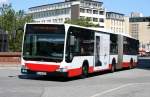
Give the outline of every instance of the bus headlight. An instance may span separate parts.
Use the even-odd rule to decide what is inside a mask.
[[[27,72],[27,67],[24,65],[22,65],[21,68],[21,73],[26,74]]]
[[[24,69],[28,69],[28,67],[24,65],[22,65],[21,68]]]

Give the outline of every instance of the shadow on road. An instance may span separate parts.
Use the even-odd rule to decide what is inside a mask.
[[[46,76],[42,75],[18,75],[18,78],[23,79],[30,80],[34,80],[47,81],[51,81],[60,82],[64,82],[69,81],[69,79],[62,77]]]
[[[18,75],[18,78],[23,79],[30,80],[34,80],[47,81],[63,82],[73,81],[83,79],[85,78],[81,78],[79,75],[78,77],[68,78],[60,76],[52,76],[44,75],[46,76],[42,75],[37,75],[33,74],[35,75]],[[86,79],[89,78],[94,77],[100,75],[106,74],[110,72],[108,71],[104,71],[102,72],[89,74],[86,78]]]
[[[37,75],[19,75],[18,78],[23,79],[30,80],[34,80],[47,81],[61,82],[65,82],[79,80],[84,78],[76,77],[69,78],[63,77],[47,76]],[[85,79],[99,75],[101,74],[95,73],[93,74],[89,74],[89,76]]]
[[[80,77],[81,76],[70,78],[68,78],[60,76],[47,76],[49,75],[45,76],[41,75],[37,75],[33,74],[35,75],[18,75],[18,78],[22,79],[31,80],[47,81],[64,82],[73,81],[80,80],[85,79]],[[89,78],[97,76],[112,73],[109,71],[100,71],[102,72],[98,72],[90,74],[86,77],[86,79]],[[121,69],[123,70],[118,70],[114,72],[119,72],[125,70],[129,70],[127,69]]]

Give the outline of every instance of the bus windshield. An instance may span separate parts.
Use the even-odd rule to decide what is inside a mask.
[[[65,31],[63,26],[58,25],[42,24],[30,24],[26,26],[26,30],[24,39],[23,54],[23,58],[26,60],[43,61],[59,62],[62,61],[63,57],[64,45],[65,35]]]

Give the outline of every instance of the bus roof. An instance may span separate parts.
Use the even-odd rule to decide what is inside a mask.
[[[26,25],[29,24],[51,24],[60,25],[64,25],[68,26],[66,25],[80,28],[87,29],[96,31],[100,31],[104,33],[113,34],[120,35],[134,39],[136,39],[137,41],[137,39],[133,37],[128,34],[124,33],[115,33],[107,30],[103,28],[87,27],[81,26],[72,24],[62,23],[26,23]]]

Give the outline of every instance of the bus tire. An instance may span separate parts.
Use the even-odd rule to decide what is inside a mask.
[[[129,69],[132,69],[134,66],[133,58],[130,59]]]
[[[82,78],[86,78],[88,75],[89,68],[88,61],[84,61],[82,67],[82,72],[80,77]]]
[[[111,66],[111,72],[113,73],[116,69],[116,60],[117,59],[113,58]]]

